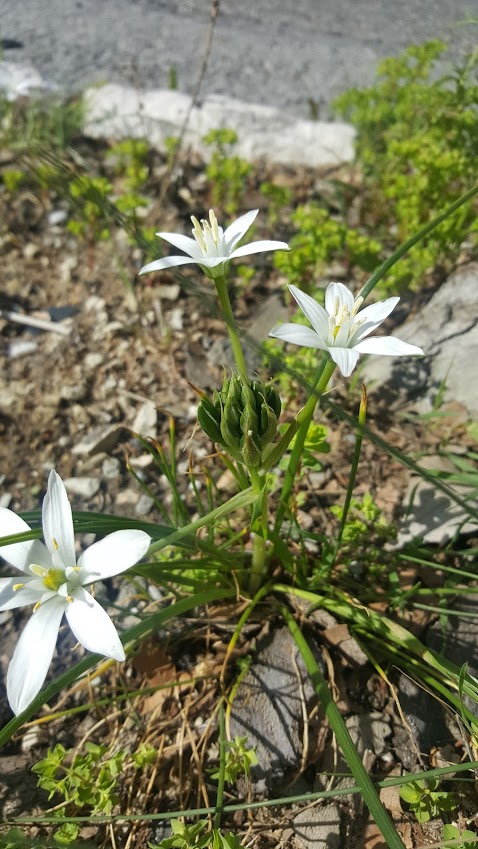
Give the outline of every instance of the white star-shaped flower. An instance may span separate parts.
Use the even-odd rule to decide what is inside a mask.
[[[92,545],[76,560],[73,523],[71,509],[63,482],[55,471],[51,471],[42,510],[42,521],[45,544],[39,540],[11,544],[0,548],[1,556],[24,574],[20,578],[0,578],[0,611],[34,604],[33,614],[24,629],[16,646],[7,674],[7,697],[15,714],[22,712],[36,696],[43,685],[53,654],[61,621],[64,613],[76,638],[86,649],[120,661],[126,659],[123,647],[110,617],[84,587],[127,570],[145,555],[150,545],[150,537],[142,530],[118,530]],[[24,532],[31,529],[24,520],[8,509],[0,507],[0,537]]]
[[[399,296],[375,303],[360,310],[363,300],[360,296],[356,300],[351,291],[342,283],[331,283],[327,288],[325,296],[325,309],[312,298],[293,285],[289,285],[290,291],[314,329],[297,324],[287,323],[274,328],[268,335],[298,345],[327,351],[340,370],[343,376],[348,377],[356,366],[360,354],[374,354],[394,356],[424,355],[423,350],[417,346],[406,343],[392,336],[365,338],[377,328],[392,311],[399,301]]]
[[[211,279],[223,276],[231,259],[269,250],[289,250],[287,243],[276,241],[257,241],[238,248],[236,246],[250,228],[258,213],[257,209],[245,214],[232,223],[225,231],[219,225],[212,209],[209,213],[209,221],[203,220],[199,222],[194,216],[190,217],[194,225],[192,231],[194,238],[178,234],[159,232],[155,234],[184,252],[188,256],[169,256],[149,263],[140,270],[140,274],[167,269],[176,266],[194,263],[199,265],[205,274]]]

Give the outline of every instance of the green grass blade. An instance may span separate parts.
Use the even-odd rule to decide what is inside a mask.
[[[383,836],[389,849],[406,849],[381,801],[378,793],[353,743],[348,730],[310,648],[291,613],[287,608],[283,606],[282,613],[301,654],[314,687],[333,731],[368,808]]]

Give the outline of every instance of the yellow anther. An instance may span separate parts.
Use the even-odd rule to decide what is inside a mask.
[[[52,541],[52,543],[55,550],[56,551],[58,551],[59,547],[59,546],[55,538],[53,536]]]
[[[25,587],[25,584],[23,583],[18,583],[13,585],[13,591],[17,591]]]
[[[36,612],[39,608],[41,605],[41,601],[39,601],[34,605],[33,612]]]

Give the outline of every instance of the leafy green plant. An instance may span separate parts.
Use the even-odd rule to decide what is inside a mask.
[[[455,797],[451,792],[437,790],[441,783],[437,780],[417,780],[401,786],[400,791],[400,797],[405,801],[420,823],[424,823],[443,812],[448,812],[454,810],[457,804]]]
[[[108,214],[108,202],[112,187],[111,183],[104,177],[92,177],[81,175],[72,180],[69,187],[70,196],[75,210],[76,215],[68,221],[67,228],[75,236],[87,239],[92,243],[110,238],[110,222]]]
[[[247,186],[247,181],[253,170],[252,165],[231,152],[239,139],[236,132],[230,129],[224,128],[216,130],[212,130],[204,136],[202,142],[211,148],[211,158],[206,167],[206,173],[211,185],[211,195],[212,205],[221,208],[228,214],[232,215],[236,213],[240,205]]]
[[[144,140],[138,139],[126,139],[117,143],[109,149],[106,155],[106,159],[113,165],[114,170],[117,175],[123,177],[125,182],[125,187],[128,193],[136,193],[144,187],[149,175],[149,169],[147,163],[147,156],[149,152],[149,145]]]
[[[327,441],[327,428],[323,425],[319,423],[311,422],[308,429],[304,442],[301,467],[303,471],[312,469],[317,470],[321,468],[321,462],[318,455],[330,452],[330,445]],[[287,466],[285,458],[282,458],[278,466],[285,470]],[[291,448],[293,448],[297,437],[295,437],[290,441]],[[280,432],[285,433],[285,427],[281,427]],[[298,476],[300,477],[300,471]]]
[[[18,169],[10,168],[4,170],[2,174],[2,179],[5,187],[8,193],[13,194],[24,184],[27,179],[27,176],[24,171]]]
[[[472,184],[476,176],[476,160],[478,152],[478,112],[477,55],[467,58],[450,73],[436,79],[438,64],[447,48],[446,43],[436,40],[408,48],[400,56],[385,59],[379,66],[377,83],[366,89],[351,89],[339,97],[334,104],[338,112],[352,122],[357,129],[357,160],[363,169],[365,193],[361,210],[361,219],[364,226],[380,238],[388,249],[405,240]],[[476,210],[471,203],[463,207],[459,215],[445,221],[417,245],[389,273],[382,284],[387,287],[416,289],[423,285],[434,269],[451,266],[465,240],[474,248],[477,243]]]
[[[259,188],[261,193],[268,201],[268,221],[270,226],[275,226],[280,219],[281,211],[292,203],[293,199],[293,191],[288,187],[279,185],[271,181],[265,181],[261,183]]]
[[[32,767],[32,771],[38,775],[38,786],[47,791],[50,799],[57,794],[63,799],[62,805],[54,810],[59,823],[65,815],[65,806],[71,806],[77,810],[86,807],[92,814],[109,814],[120,801],[120,785],[129,762],[135,770],[142,769],[153,762],[158,754],[155,748],[149,745],[142,745],[132,756],[121,750],[111,754],[107,745],[99,745],[86,741],[84,753],[66,749],[61,743],[48,750],[46,757]],[[80,826],[76,823],[64,822],[55,833],[55,842],[67,845],[77,838]]]
[[[277,253],[274,258],[275,267],[285,275],[288,282],[309,293],[323,273],[327,264],[334,260],[340,259],[350,267],[370,272],[379,262],[382,246],[376,239],[356,230],[348,228],[345,222],[331,217],[327,209],[315,202],[298,207],[291,218],[298,232],[290,241],[290,252]]]
[[[188,825],[178,820],[171,820],[172,836],[164,839],[157,843],[148,843],[149,849],[243,849],[240,839],[231,833],[222,834],[219,829],[215,829],[209,830],[209,824],[207,820],[199,820],[196,824]]]
[[[454,842],[443,844],[443,849],[476,849],[477,841],[477,834],[467,829],[461,830],[456,826],[447,822],[443,829],[443,836],[444,840],[449,840]]]
[[[247,746],[248,738],[237,735],[234,739],[226,742],[225,747],[226,756],[225,759],[225,781],[231,784],[235,784],[238,778],[243,775],[249,779],[251,767],[258,764],[257,756],[254,748]],[[220,776],[220,769],[211,771],[211,777],[216,779]]]

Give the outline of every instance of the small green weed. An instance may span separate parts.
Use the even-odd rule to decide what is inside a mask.
[[[443,844],[443,849],[476,849],[477,841],[477,834],[467,829],[461,831],[457,826],[448,823],[444,825],[443,834],[444,840],[449,840],[454,842]]]
[[[382,246],[377,240],[355,229],[349,229],[345,223],[332,217],[324,207],[316,203],[312,203],[297,207],[292,217],[293,223],[298,232],[290,240],[290,252],[277,252],[274,257],[274,266],[286,276],[287,281],[310,294],[312,288],[323,274],[327,264],[334,260],[345,262],[350,269],[358,269],[368,272],[372,271],[380,261]]]
[[[225,128],[211,131],[203,137],[203,143],[210,147],[212,151],[210,160],[206,167],[206,173],[211,185],[211,198],[212,206],[223,210],[230,215],[234,215],[238,210],[247,187],[247,181],[254,168],[247,162],[231,152],[239,139],[236,132],[230,129]]]
[[[271,181],[266,181],[261,183],[259,188],[261,193],[268,201],[268,223],[273,228],[280,220],[282,210],[291,205],[293,198],[293,193],[291,189],[285,186],[281,186]]]
[[[241,737],[237,735],[234,740],[228,741],[226,743],[225,776],[225,781],[234,785],[240,776],[250,777],[250,768],[258,764],[257,756],[254,749],[247,746],[247,737]],[[220,775],[220,770],[218,769],[211,772],[211,778],[218,779]]]
[[[400,798],[407,803],[419,822],[424,823],[444,812],[448,812],[453,810],[457,807],[457,803],[453,793],[446,791],[438,791],[439,784],[439,780],[416,780],[400,787]]]
[[[48,750],[46,757],[32,767],[32,771],[38,775],[38,785],[49,793],[49,800],[56,794],[64,798],[62,804],[53,809],[61,827],[55,832],[55,841],[67,845],[77,838],[80,827],[77,823],[61,823],[61,819],[65,816],[65,807],[71,805],[76,810],[86,807],[93,817],[97,814],[110,814],[120,800],[119,790],[127,768],[142,769],[155,760],[157,752],[153,747],[143,745],[132,755],[120,750],[113,754],[109,752],[108,746],[86,742],[84,754],[67,750],[60,744]]]
[[[149,849],[243,849],[240,839],[231,833],[222,834],[219,829],[215,829],[209,830],[209,824],[207,820],[200,820],[191,826],[176,820],[171,821],[172,836],[164,839],[156,844],[148,843]]]
[[[147,163],[147,158],[149,151],[149,146],[144,140],[136,139],[126,139],[117,143],[109,149],[106,155],[106,160],[112,165],[114,170],[117,175],[124,178],[124,184],[127,192],[135,193],[144,188],[149,176],[149,169]]]
[[[76,215],[67,222],[67,229],[77,237],[86,239],[90,243],[108,239],[110,235],[110,222],[108,213],[109,207],[109,197],[112,190],[112,184],[104,177],[91,177],[84,175],[79,175],[72,180],[69,187],[70,196]]]

